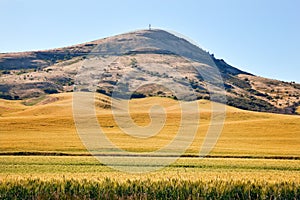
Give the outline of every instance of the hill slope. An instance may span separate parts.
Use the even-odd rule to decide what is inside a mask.
[[[290,83],[258,77],[228,65],[224,60],[216,58],[205,51],[184,39],[162,30],[142,30],[140,31],[132,32],[69,47],[50,50],[31,52],[0,54],[0,98],[9,99],[24,99],[54,93],[72,91],[78,75],[93,57],[101,57],[105,62],[97,65],[98,75],[96,86],[98,92],[110,95],[124,80],[128,79],[125,91],[134,92],[136,97],[151,96],[162,96],[175,98],[176,94],[172,93],[173,88],[183,88],[183,95],[187,88],[199,99],[210,99],[209,89],[210,85],[222,88],[222,85],[215,84],[206,80],[211,78],[213,81],[215,75],[212,70],[214,66],[218,69],[223,80],[228,104],[239,108],[257,111],[262,111],[282,113],[296,113],[296,109],[299,104],[300,84]],[[164,87],[168,83],[172,83],[172,86]],[[139,84],[144,86],[138,88]],[[158,83],[163,83],[159,87]]]
[[[0,133],[0,152],[9,152],[24,151],[28,152],[43,151],[78,153],[86,153],[86,150],[76,132],[75,126],[72,113],[72,93],[51,94],[39,99],[15,100],[0,100],[0,126],[2,127]],[[300,150],[300,131],[299,127],[300,117],[296,116],[265,113],[254,112],[241,110],[233,107],[227,106],[227,114],[223,130],[216,146],[212,152],[212,155],[219,155],[266,156],[270,155],[275,156],[299,156]],[[145,139],[131,137],[120,130],[115,121],[110,108],[110,98],[99,93],[96,97],[96,107],[99,123],[107,137],[113,142],[120,147],[132,151],[152,151],[169,143],[178,129],[180,124],[181,114],[178,102],[169,98],[150,97],[141,99],[134,99],[130,100],[130,112],[131,116],[136,123],[141,126],[147,126],[151,121],[148,114],[149,108],[153,105],[160,105],[164,107],[167,114],[166,122],[164,128],[159,133],[152,137]],[[189,154],[197,154],[202,143],[210,122],[211,112],[211,105],[210,101],[204,100],[197,100],[200,111],[200,125],[196,137],[187,152]],[[191,120],[190,123],[198,123],[198,120]]]

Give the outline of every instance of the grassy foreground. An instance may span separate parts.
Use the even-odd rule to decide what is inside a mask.
[[[207,158],[203,159],[195,158],[181,158],[171,165],[158,171],[144,174],[131,174],[117,171],[101,164],[94,157],[88,156],[0,156],[0,163],[1,168],[0,177],[0,199],[300,199],[300,160],[255,159],[225,158]]]
[[[171,180],[153,181],[149,180],[143,181],[138,180],[132,181],[129,180],[121,183],[110,179],[106,179],[102,181],[74,180],[61,180],[43,181],[36,179],[31,180],[25,180],[9,182],[0,182],[0,198],[3,199],[300,199],[300,185],[285,182],[272,184],[271,183],[244,181],[228,181],[216,180],[207,182],[205,181],[196,181],[172,179]]]

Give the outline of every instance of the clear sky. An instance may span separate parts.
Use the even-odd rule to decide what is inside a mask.
[[[201,47],[232,65],[243,70],[262,76],[288,81],[300,82],[300,0],[294,0],[163,0],[149,0],[145,1],[137,0],[6,0],[0,0],[0,16],[1,20],[0,39],[0,52],[11,52],[47,49],[66,46],[89,41],[113,35],[138,29],[147,28],[150,22],[154,28],[159,28],[176,31],[192,39]]]

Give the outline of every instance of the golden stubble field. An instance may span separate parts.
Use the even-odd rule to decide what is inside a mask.
[[[152,136],[147,138],[133,137],[123,132],[122,128],[117,123],[111,109],[111,99],[98,93],[95,97],[95,107],[99,124],[106,137],[119,148],[133,153],[148,152],[153,152],[167,145],[175,138],[178,131],[181,127],[182,117],[181,105],[188,107],[195,103],[200,111],[193,109],[188,111],[184,123],[198,127],[192,143],[180,158],[161,169],[145,173],[134,173],[122,172],[105,165],[89,154],[79,137],[77,133],[72,110],[72,93],[64,93],[44,96],[20,101],[0,100],[0,199],[300,199],[300,116],[283,115],[245,111],[231,107],[226,106],[226,118],[220,138],[208,157],[202,158],[198,156],[206,134],[210,126],[212,115],[211,110],[212,102],[201,100],[194,102],[180,102],[167,98],[154,97],[130,100],[129,112],[132,120],[137,125],[141,127],[151,126],[153,121],[162,122],[159,115],[150,118],[150,111],[155,104],[164,108],[166,116],[162,129]],[[47,76],[55,77],[62,74],[63,65],[57,65],[56,69],[51,66],[41,76],[30,70],[30,80],[24,78],[22,82],[32,82],[34,78],[38,80]],[[292,84],[287,83],[287,88],[283,88],[285,98],[272,103],[284,106],[287,98],[293,101],[297,98],[297,94],[292,95],[295,91],[290,89]],[[252,87],[265,94],[265,87],[269,88],[271,93],[269,82],[265,84],[266,79],[256,77]],[[80,116],[85,122],[86,132],[93,129],[93,125],[86,116]],[[121,112],[119,117],[125,120],[123,126],[130,129],[130,119]],[[121,111],[123,100],[118,100],[114,111]],[[14,78],[10,76],[3,76],[8,81],[21,78],[10,73]],[[145,63],[151,63],[148,56],[144,58]],[[190,135],[190,128],[185,128],[186,135]],[[68,68],[73,69],[71,60]],[[181,61],[176,59],[176,67]],[[136,167],[131,162],[128,167]],[[194,118],[195,113],[201,120]],[[106,153],[115,153],[108,149]],[[116,74],[121,70],[116,67]],[[153,129],[160,128],[153,125]],[[274,97],[278,94],[273,92]]]
[[[50,95],[36,99],[30,99],[25,101],[14,101],[0,100],[0,154],[0,175],[1,179],[15,179],[30,178],[55,179],[60,178],[91,179],[95,180],[107,177],[118,180],[133,179],[146,179],[165,180],[175,178],[186,180],[210,180],[214,179],[229,180],[254,180],[275,182],[286,181],[296,182],[300,180],[300,126],[300,116],[295,116],[253,112],[241,110],[227,106],[226,118],[222,133],[214,149],[210,154],[213,158],[202,159],[195,157],[180,158],[170,166],[158,171],[147,174],[131,174],[120,172],[100,164],[96,159],[90,156],[81,156],[88,153],[77,134],[72,113],[72,93]],[[107,96],[96,95],[95,100],[98,121],[107,137],[115,144],[122,149],[135,152],[147,152],[157,150],[170,142],[177,133],[181,117],[179,103],[173,99],[156,97],[131,100],[129,104],[131,117],[135,123],[141,126],[147,126],[151,121],[149,110],[154,104],[163,106],[167,115],[165,125],[159,133],[149,138],[135,138],[123,133],[114,120],[110,106],[110,100]],[[200,117],[199,128],[192,144],[184,154],[188,156],[197,156],[208,128],[211,116],[211,102],[204,100],[198,100],[199,112]],[[72,156],[15,156],[16,152],[41,152],[64,153],[72,154]],[[193,121],[189,123],[199,123]]]
[[[27,100],[28,102],[0,100],[0,152],[26,152],[43,151],[77,153],[86,152],[85,148],[77,135],[72,113],[72,93],[66,93],[47,96],[43,98]],[[300,156],[300,116],[296,116],[253,112],[240,110],[232,107],[227,107],[226,118],[223,130],[217,144],[210,155],[273,156]],[[165,145],[172,140],[177,133],[181,118],[181,111],[178,102],[172,99],[156,97],[141,99],[134,99],[130,101],[129,108],[130,115],[135,123],[140,126],[147,126],[151,121],[149,114],[149,109],[154,105],[160,105],[165,108],[166,116],[165,126],[155,136],[148,138],[135,138],[123,133],[116,123],[110,107],[110,100],[107,96],[97,95],[95,99],[98,121],[103,131],[110,140],[118,146],[127,150],[134,151],[152,151]],[[189,154],[197,154],[202,144],[204,135],[206,134],[210,121],[211,113],[210,114],[211,105],[209,101],[203,100],[198,101],[200,113],[200,122],[196,121],[189,123],[199,123],[199,128],[194,141],[186,153]]]

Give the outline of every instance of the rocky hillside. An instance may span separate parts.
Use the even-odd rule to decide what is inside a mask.
[[[184,39],[163,30],[141,30],[98,40],[68,47],[50,50],[30,52],[0,54],[0,97],[6,99],[19,99],[36,98],[42,95],[61,92],[70,92],[74,90],[74,86],[93,78],[93,86],[96,91],[107,95],[112,95],[118,90],[123,93],[129,92],[134,99],[147,96],[167,96],[171,98],[188,99],[183,97],[188,89],[197,98],[209,99],[211,96],[209,88],[225,89],[227,104],[240,108],[249,110],[270,112],[294,114],[300,101],[300,84],[269,79],[256,76],[238,69],[227,64],[224,60],[216,58],[200,48]],[[224,84],[221,83],[214,67],[218,70]]]

